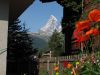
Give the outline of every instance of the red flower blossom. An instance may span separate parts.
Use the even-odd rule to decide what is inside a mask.
[[[90,27],[90,21],[88,20],[84,20],[86,21],[80,21],[76,23],[76,28],[78,31],[85,30],[89,29]]]
[[[79,42],[80,36],[82,36],[82,31],[79,32],[76,28],[73,33],[73,38],[76,39],[74,42]]]
[[[99,35],[99,30],[97,28],[93,28],[95,29],[92,29],[86,32],[87,33],[85,34],[90,36],[91,35],[95,36]]]
[[[79,32],[76,28],[73,33],[73,37],[74,39],[78,38],[80,38],[78,37],[82,35],[82,31]]]
[[[82,32],[84,31],[80,31],[80,32],[76,29],[75,29],[73,34],[73,38],[76,39],[74,42],[82,42],[88,40],[89,40],[89,36],[88,35],[84,35],[86,34]]]
[[[95,28],[93,31],[93,36],[95,36],[99,35],[99,30]]]
[[[63,67],[66,68],[68,63],[69,62],[65,61],[63,63]]]
[[[80,36],[77,38],[78,39],[74,41],[76,42],[80,42],[78,43],[82,42],[87,41],[91,38],[87,35],[82,35],[84,36]]]
[[[98,19],[97,22],[100,22],[100,19]]]
[[[99,36],[100,34],[100,29],[99,31]]]
[[[70,69],[73,65],[70,63],[66,61],[63,62],[63,67],[66,68]]]
[[[80,37],[79,42],[83,42],[89,40],[91,38],[87,35],[84,35]]]
[[[89,20],[92,21],[96,22],[100,22],[100,10],[96,9],[95,9],[91,11],[88,15]]]
[[[93,29],[92,29],[88,31],[87,30],[86,35],[90,35],[88,36],[92,35],[93,31]]]

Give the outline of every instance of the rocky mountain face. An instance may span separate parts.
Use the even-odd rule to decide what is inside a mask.
[[[55,29],[56,30],[59,32],[61,31],[61,26],[59,22],[58,21],[55,16],[51,15],[50,18],[49,18],[47,23],[45,23],[47,24],[43,26],[45,27],[40,28],[39,33],[43,35],[43,34],[49,36],[51,36]]]
[[[37,48],[41,49],[49,47],[48,46],[48,42],[50,35],[51,37],[54,31],[54,30],[58,30],[56,31],[61,32],[61,26],[59,22],[58,21],[55,16],[51,15],[46,24],[41,28],[40,29],[38,32],[34,33],[29,33],[31,37],[32,37],[34,41],[33,40],[34,44],[34,47]]]

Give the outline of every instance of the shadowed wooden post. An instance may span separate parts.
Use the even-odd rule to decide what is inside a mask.
[[[49,74],[50,68],[49,66],[51,65],[49,64],[50,62],[51,61],[47,60],[47,71]]]

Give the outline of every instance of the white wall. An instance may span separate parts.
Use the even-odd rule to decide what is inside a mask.
[[[3,49],[7,48],[7,39],[8,27],[8,21],[6,21],[0,20],[0,50]]]
[[[8,27],[8,7],[9,9],[8,4],[4,3],[6,2],[1,2],[3,0],[0,0],[0,71],[0,75],[6,75],[6,61],[7,51],[1,54],[2,50],[1,52],[1,49],[6,49],[7,47],[7,41]]]
[[[0,55],[0,75],[6,75],[6,58],[7,52],[4,52],[4,53]]]

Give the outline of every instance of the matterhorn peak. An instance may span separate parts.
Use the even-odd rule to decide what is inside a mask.
[[[45,26],[40,29],[39,32],[41,34],[50,35],[51,36],[55,29],[56,30],[59,32],[61,31],[61,26],[59,22],[58,24],[58,21],[56,17],[52,15],[51,15],[47,22]]]
[[[50,18],[51,19],[55,20],[56,22],[57,20],[57,18],[53,15],[51,15]]]

